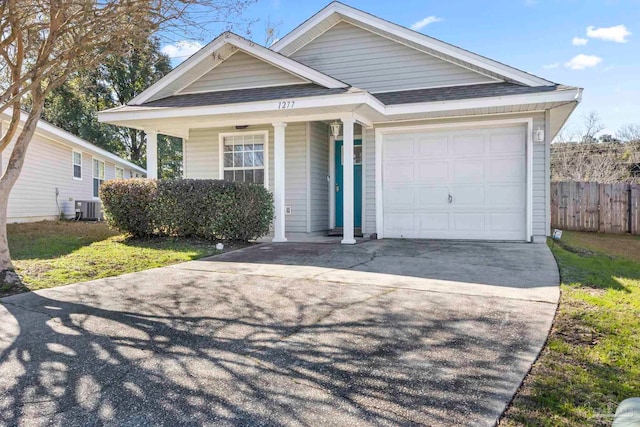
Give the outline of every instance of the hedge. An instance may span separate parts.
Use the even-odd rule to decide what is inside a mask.
[[[195,237],[216,240],[233,240],[246,241],[259,238],[267,234],[274,215],[272,195],[263,186],[247,183],[237,183],[218,180],[166,180],[131,179],[107,181],[100,187],[100,196],[108,223],[115,228],[136,237],[162,236]]]

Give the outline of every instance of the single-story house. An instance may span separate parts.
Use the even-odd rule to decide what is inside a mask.
[[[99,201],[98,190],[101,183],[105,181],[118,178],[123,179],[146,176],[146,170],[112,153],[90,143],[41,119],[28,148],[21,173],[10,194],[8,205],[8,222],[28,222],[59,218],[61,214],[67,218],[75,218],[76,201]],[[0,156],[0,170],[4,173],[20,127],[14,140]],[[11,118],[8,112],[0,115],[0,133],[7,129]],[[22,112],[21,123],[25,122],[27,114]]]
[[[148,134],[148,171],[156,171],[157,133],[182,137],[184,142],[184,171],[186,178],[215,178],[264,184],[274,195],[276,215],[273,228],[273,242],[282,242],[295,233],[314,233],[337,229],[343,233],[343,244],[352,244],[359,233],[367,237],[502,240],[543,242],[550,229],[550,142],[581,100],[582,89],[556,83],[430,37],[335,1],[268,48],[226,31],[127,104],[98,114],[101,121],[143,130]]]

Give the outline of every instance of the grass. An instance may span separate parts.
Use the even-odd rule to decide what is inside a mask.
[[[22,278],[26,290],[35,290],[133,272],[187,261],[217,253],[214,242],[191,239],[158,238],[150,239],[131,239],[111,229],[105,223],[71,222],[43,221],[43,222],[20,224],[10,224],[8,228],[9,246],[16,271]],[[16,290],[0,290],[0,295],[10,293]]]
[[[591,233],[565,232],[560,244],[553,245],[552,250],[560,268],[562,293],[558,312],[546,346],[500,423],[501,426],[610,426],[617,405],[626,398],[640,396],[640,237],[608,235]]]

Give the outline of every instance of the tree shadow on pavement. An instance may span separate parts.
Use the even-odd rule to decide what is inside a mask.
[[[63,425],[342,425],[463,425],[492,424],[529,366],[521,366],[522,352],[532,350],[526,321],[506,326],[505,316],[482,308],[463,315],[433,302],[425,304],[406,290],[402,296],[397,291],[372,287],[364,291],[355,287],[327,285],[321,292],[310,286],[295,287],[290,283],[251,287],[216,279],[203,285],[197,281],[177,283],[173,292],[139,297],[101,291],[30,293],[5,299],[0,307],[0,358],[0,425],[16,425],[25,423]]]

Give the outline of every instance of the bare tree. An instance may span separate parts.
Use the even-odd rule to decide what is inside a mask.
[[[640,142],[640,124],[630,124],[622,127],[617,131],[616,136],[619,139],[623,142],[628,143],[636,142]]]
[[[611,183],[630,181],[631,177],[627,151],[625,145],[614,143],[594,143],[580,142],[578,143],[554,143],[551,147],[551,169],[553,181],[567,181]]]
[[[18,280],[13,270],[6,234],[7,206],[10,192],[21,172],[26,152],[40,118],[46,95],[60,85],[75,71],[94,68],[108,55],[125,55],[144,43],[151,35],[161,29],[173,34],[202,29],[203,25],[213,22],[229,22],[253,0],[103,0],[99,1],[81,0],[0,0],[0,113],[7,112],[12,117],[0,141],[1,154],[16,137],[5,172],[0,179],[0,282],[14,283]],[[29,99],[29,112],[24,112],[26,99]],[[20,124],[22,115],[26,115],[24,123]]]
[[[279,40],[280,28],[284,22],[281,21],[273,22],[269,16],[265,22],[265,39],[264,46],[268,48]]]
[[[596,111],[591,111],[584,116],[583,128],[581,134],[581,142],[592,143],[597,141],[597,134],[602,131],[605,127]]]

